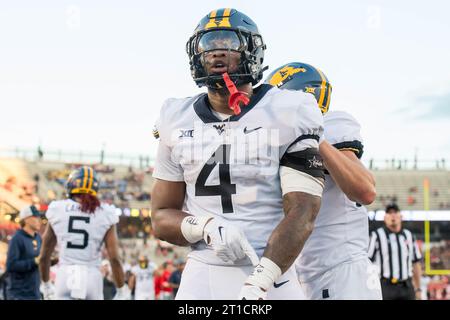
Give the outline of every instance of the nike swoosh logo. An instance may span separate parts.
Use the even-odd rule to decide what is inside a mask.
[[[248,131],[246,126],[244,129],[244,134],[248,134],[254,131],[261,129],[263,127],[259,127],[249,130]]]
[[[280,283],[276,284],[278,283],[274,283],[274,287],[277,288],[278,288],[287,283],[288,281],[289,283],[289,280],[285,280],[287,281],[284,281]]]
[[[221,240],[223,241],[222,232],[221,232],[224,227],[220,226],[218,227],[220,238],[221,236]]]

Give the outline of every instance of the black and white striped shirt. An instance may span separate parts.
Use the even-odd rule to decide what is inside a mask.
[[[397,233],[392,232],[385,227],[381,227],[371,233],[368,255],[371,261],[375,263],[379,268],[381,278],[397,281],[404,281],[412,277],[412,264],[419,261],[422,259],[422,255],[417,244],[415,237],[409,230],[403,229]]]

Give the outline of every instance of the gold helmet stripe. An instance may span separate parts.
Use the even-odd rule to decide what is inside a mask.
[[[326,105],[324,109],[324,110],[321,111],[325,113],[329,110],[329,106],[331,98],[332,88],[331,84],[328,84],[327,96]]]
[[[85,189],[87,187],[87,183],[88,177],[87,167],[82,167],[83,173],[83,187],[81,187]]]
[[[321,107],[321,110],[323,105],[326,89],[327,91],[326,83],[326,79],[322,72],[318,69],[316,67],[316,69],[320,75],[320,76],[322,80],[320,91],[320,97],[318,103],[320,109]]]
[[[224,10],[223,17],[224,17],[220,22],[219,27],[231,27],[231,25],[229,21],[230,14],[231,12],[231,8],[227,8]]]
[[[89,167],[90,176],[89,177],[89,184],[88,189],[91,189],[93,184],[93,169]]]
[[[217,26],[215,22],[215,19],[217,14],[217,10],[213,10],[215,11],[212,11],[209,15],[210,20],[209,21],[205,26],[205,30],[206,29],[210,28],[215,27]]]

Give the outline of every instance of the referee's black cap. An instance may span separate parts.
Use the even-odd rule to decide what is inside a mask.
[[[400,211],[399,206],[395,203],[391,203],[387,205],[385,211],[386,213],[392,210],[396,212],[399,212]]]

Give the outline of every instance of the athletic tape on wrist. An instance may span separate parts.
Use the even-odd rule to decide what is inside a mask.
[[[269,259],[264,256],[260,261],[260,263],[255,268],[253,272],[249,277],[246,282],[252,285],[257,286],[265,290],[268,290],[280,276],[281,276],[282,272],[278,265]]]
[[[185,239],[190,243],[195,243],[203,239],[203,230],[206,224],[211,218],[210,216],[203,216],[199,217],[193,216],[188,216],[183,219],[181,226],[181,231]]]

